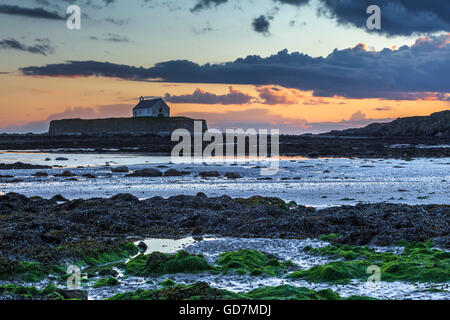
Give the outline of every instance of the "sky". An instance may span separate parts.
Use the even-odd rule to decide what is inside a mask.
[[[401,117],[426,115],[450,108],[450,6],[446,0],[124,0],[0,0],[0,132],[46,132],[50,120],[69,118],[87,118],[128,117],[140,97],[163,97],[170,106],[172,115],[206,119],[210,128],[277,128],[283,133],[316,133],[361,126],[374,122],[385,122]],[[81,11],[81,30],[67,29],[67,6],[77,4]],[[375,4],[380,7],[381,29],[367,29],[366,21],[371,15],[366,12],[368,6]]]

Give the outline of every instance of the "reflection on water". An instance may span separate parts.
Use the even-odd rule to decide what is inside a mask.
[[[50,198],[59,193],[67,199],[101,197],[110,197],[120,193],[129,193],[143,200],[156,196],[168,197],[178,195],[196,195],[199,191],[211,197],[226,195],[233,198],[260,195],[280,198],[286,201],[294,201],[299,204],[321,208],[329,206],[352,205],[362,202],[382,202],[416,204],[448,204],[448,194],[450,190],[450,175],[448,169],[450,158],[421,158],[408,161],[393,159],[347,159],[343,158],[323,159],[306,159],[299,157],[284,157],[280,159],[278,174],[269,177],[261,175],[261,168],[266,167],[263,163],[253,164],[243,161],[219,163],[210,162],[187,164],[175,164],[170,162],[170,157],[141,154],[71,154],[12,152],[2,153],[0,150],[0,163],[11,163],[19,161],[26,163],[55,166],[53,169],[45,169],[49,177],[34,177],[34,173],[42,170],[0,170],[0,175],[10,175],[19,181],[12,183],[5,178],[0,178],[0,192],[16,192],[29,196],[38,196]],[[179,177],[166,176],[150,178],[127,177],[125,173],[111,173],[111,167],[127,166],[130,171],[146,168],[155,168],[165,173],[169,168],[190,173]],[[203,179],[199,174],[205,171],[219,171],[219,177]],[[75,176],[74,180],[57,176],[65,170],[70,170]],[[232,173],[242,177],[237,179],[228,179],[225,173]],[[68,158],[68,161],[55,161],[58,156]]]
[[[142,241],[143,242],[147,245],[147,250],[146,248],[145,254],[149,254],[153,252],[171,253],[175,253],[181,250],[185,247],[195,242],[195,240],[191,237],[180,239],[173,240],[175,239],[147,239]],[[141,241],[137,241],[135,244],[138,245]]]

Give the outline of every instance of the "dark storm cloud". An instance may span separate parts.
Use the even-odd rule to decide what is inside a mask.
[[[450,55],[450,35],[419,38],[411,47],[403,46],[397,50],[385,49],[381,51],[367,51],[363,44],[344,50],[335,50],[325,58],[321,57],[314,58],[306,54],[296,52],[290,53],[284,50],[266,58],[254,55],[221,64],[210,64],[200,65],[187,60],[176,60],[158,63],[152,67],[147,68],[92,61],[69,61],[59,64],[52,64],[40,67],[34,66],[20,69],[26,75],[51,76],[100,76],[145,81],[161,81],[168,82],[267,85],[277,85],[287,88],[314,91],[315,96],[329,97],[335,95],[353,98],[418,99],[426,93],[433,92],[446,93],[450,92],[450,83],[449,79],[450,69],[449,59]]]
[[[178,95],[174,95],[166,94],[164,99],[168,102],[175,103],[184,103],[207,104],[236,105],[247,104],[253,100],[253,97],[240,91],[234,89],[230,85],[228,94],[220,95],[215,94],[204,91],[200,89],[196,89],[193,94]]]
[[[372,32],[380,32],[389,35],[410,35],[414,33],[427,33],[450,30],[450,8],[448,0],[379,0],[375,1],[371,0],[320,0],[321,7],[320,12],[329,17],[336,19],[339,24],[348,25],[365,29],[367,17],[366,10],[368,6],[375,4],[379,6],[381,10],[381,30],[375,30]]]
[[[274,0],[272,1],[277,2],[283,4],[288,4],[298,6],[302,6],[309,3],[311,1],[309,0]]]
[[[36,18],[55,20],[61,20],[66,19],[58,14],[59,13],[49,11],[41,8],[26,8],[14,5],[0,5],[0,14],[15,15],[27,17]]]
[[[270,22],[270,21],[272,17],[267,17],[263,15],[261,15],[253,20],[252,25],[254,31],[267,35],[269,34]]]
[[[315,0],[319,7],[319,14],[336,20],[338,24],[359,28],[371,32],[377,32],[385,34],[389,36],[403,35],[422,34],[450,30],[450,8],[448,0],[379,0],[375,1],[371,0]],[[381,30],[368,30],[366,27],[366,22],[369,15],[365,12],[369,6],[374,4],[379,6],[381,10]],[[200,0],[191,11],[198,11],[221,5],[228,2],[227,0]],[[289,5],[300,7],[313,2],[312,0],[272,0],[274,4]],[[261,18],[261,27],[267,26]],[[260,33],[261,28],[253,28]]]
[[[191,9],[192,12],[196,12],[213,7],[216,7],[222,4],[224,4],[228,2],[228,0],[198,0],[196,5]],[[297,6],[301,6],[309,3],[311,1],[309,0],[273,0],[273,2],[283,4],[288,4]]]
[[[200,11],[204,9],[210,8],[214,6],[216,7],[222,4],[227,3],[228,0],[199,0],[195,6],[191,9],[192,12],[196,12]]]
[[[11,38],[9,39],[0,40],[0,49],[6,49],[17,50],[31,53],[36,54],[46,55],[50,54],[54,52],[54,48],[50,44],[49,39],[36,39],[36,44],[32,46],[28,46],[14,39]]]

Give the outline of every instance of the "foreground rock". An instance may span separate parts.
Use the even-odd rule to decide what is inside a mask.
[[[424,241],[432,238],[437,245],[450,249],[449,223],[450,217],[450,206],[440,205],[366,204],[328,208],[319,210],[302,206],[292,206],[277,198],[254,197],[247,199],[233,199],[226,196],[209,198],[203,194],[196,196],[176,196],[165,199],[158,197],[141,201],[133,195],[121,194],[108,199],[98,199],[64,201],[62,197],[48,200],[38,197],[29,198],[20,194],[10,193],[0,197],[0,258],[51,262],[66,261],[70,258],[79,257],[80,247],[84,250],[115,246],[123,241],[129,242],[131,237],[138,239],[154,237],[168,237],[172,238],[190,235],[209,234],[219,236],[285,238],[317,238],[322,235],[334,233],[342,235],[334,242],[356,245],[394,245],[398,240],[415,241]]]

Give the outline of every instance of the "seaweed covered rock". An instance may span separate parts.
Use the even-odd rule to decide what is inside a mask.
[[[21,286],[14,284],[9,284],[0,286],[0,301],[2,296],[9,299],[20,300],[64,300],[64,296],[58,293],[58,289],[52,282],[45,287],[42,291],[34,287],[29,287]]]
[[[56,266],[46,265],[39,262],[22,261],[8,260],[10,259],[0,258],[0,280],[15,280],[19,279],[28,282],[37,282],[45,278],[50,274],[59,275],[63,274],[65,271],[62,266]]]
[[[108,300],[366,300],[372,298],[361,296],[353,296],[346,298],[342,298],[336,293],[329,289],[316,291],[302,287],[295,287],[288,285],[283,285],[275,287],[263,287],[252,290],[248,292],[241,292],[237,293],[215,288],[204,282],[198,282],[190,285],[178,284],[171,281],[169,283],[163,284],[162,288],[155,290],[138,290],[134,292],[130,292],[120,293],[113,296]]]
[[[244,274],[259,275],[263,274],[272,275],[277,275],[295,266],[291,261],[285,261],[281,262],[274,257],[269,256],[256,250],[246,249],[232,252],[225,252],[219,255],[219,257],[216,262],[219,266],[215,269],[220,272],[225,272],[234,271],[240,274]]]
[[[330,241],[330,242],[341,237],[339,234],[335,233],[331,233],[329,234],[321,235],[319,238],[319,240],[324,241]]]
[[[213,288],[204,282],[199,282],[189,285],[170,283],[157,290],[138,290],[134,292],[130,292],[120,293],[113,296],[108,300],[220,300],[241,299],[246,298],[242,295],[225,290]]]
[[[367,267],[371,264],[366,261],[352,261],[346,262],[340,261],[336,261],[322,265],[317,265],[305,270],[298,270],[288,275],[289,278],[302,278],[314,282],[326,282],[342,284],[349,283],[353,279],[360,279],[367,275]]]
[[[125,243],[125,244],[115,247],[108,248],[107,246],[103,247],[86,247],[82,249],[78,249],[78,253],[80,254],[81,258],[81,263],[91,266],[94,266],[112,262],[122,260],[134,255],[138,254],[140,250],[137,246],[132,243]]]
[[[183,251],[179,251],[176,255],[172,255],[159,252],[154,252],[148,255],[141,254],[127,262],[125,265],[125,269],[128,274],[144,276],[183,273],[193,273],[206,271],[211,269],[211,267],[202,255],[193,255]]]
[[[261,300],[346,300],[343,298],[338,294],[330,289],[316,291],[303,287],[295,287],[288,285],[282,285],[274,287],[263,287],[252,290],[246,293],[245,296],[250,299]],[[352,296],[346,299],[353,300],[365,300],[370,299],[369,297],[357,296]]]
[[[119,285],[121,282],[114,277],[110,276],[112,277],[107,278],[103,278],[97,281],[93,286],[95,288],[107,287],[111,287]]]
[[[440,250],[432,248],[433,243],[429,241],[427,242],[417,242],[413,243],[403,242],[404,249],[402,253],[398,255],[391,252],[376,252],[374,249],[366,247],[356,247],[345,245],[331,245],[320,248],[315,248],[307,247],[304,249],[310,253],[323,255],[334,258],[341,258],[347,261],[336,261],[323,265],[315,266],[307,270],[296,271],[288,276],[294,278],[304,278],[311,281],[342,282],[348,282],[352,279],[367,279],[367,268],[372,265],[380,267],[382,281],[398,281],[419,282],[442,283],[450,281],[450,252]]]

